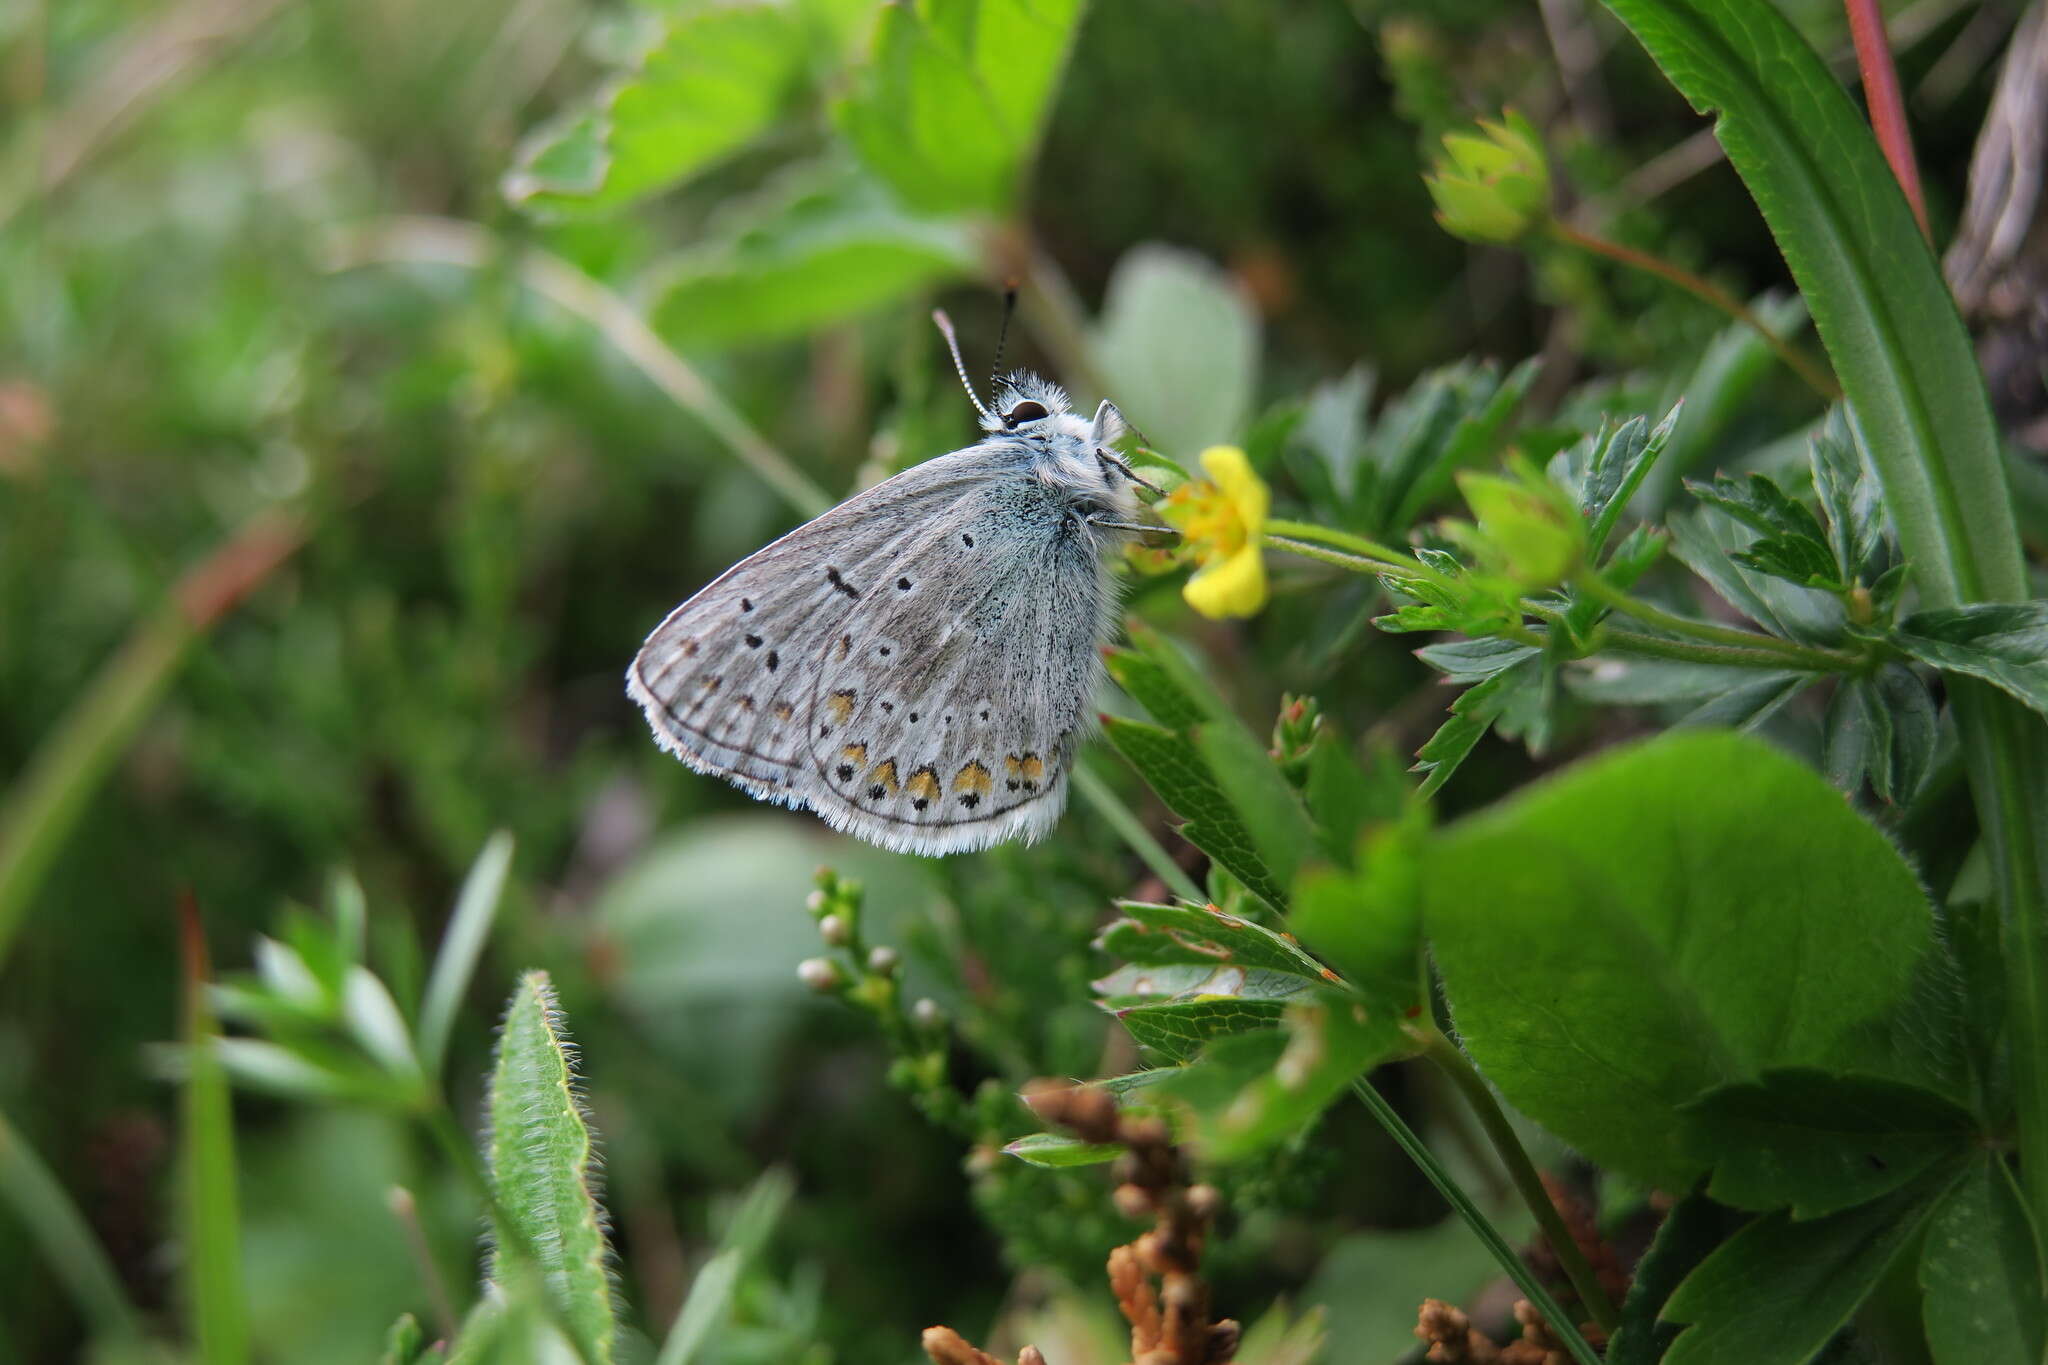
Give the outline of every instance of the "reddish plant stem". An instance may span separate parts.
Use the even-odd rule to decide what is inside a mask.
[[[1755,330],[1785,364],[1794,371],[1824,399],[1831,402],[1840,398],[1840,389],[1829,374],[1785,340],[1779,337],[1747,306],[1707,280],[1653,254],[1605,239],[1559,220],[1551,223],[1550,231],[1561,242],[1606,257],[1674,284]]]
[[[1871,124],[1876,137],[1924,235],[1931,236],[1924,195],[1918,173],[1900,87],[1878,0],[1844,0]]]

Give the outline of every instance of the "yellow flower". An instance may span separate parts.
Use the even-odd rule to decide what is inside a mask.
[[[1437,219],[1449,232],[1467,241],[1508,244],[1525,236],[1548,217],[1550,206],[1550,173],[1542,142],[1534,127],[1521,114],[1507,110],[1501,122],[1478,121],[1478,130],[1447,133],[1433,174],[1423,177],[1438,209]]]
[[[1199,612],[1214,619],[1251,616],[1263,606],[1267,595],[1260,542],[1270,503],[1269,492],[1240,448],[1220,446],[1204,450],[1199,461],[1208,478],[1183,484],[1158,505],[1163,517],[1182,532],[1185,548],[1201,566],[1184,587],[1184,598]]]

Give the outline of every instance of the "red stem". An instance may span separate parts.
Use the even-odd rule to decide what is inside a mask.
[[[1872,127],[1887,160],[1924,234],[1931,237],[1925,203],[1913,150],[1898,79],[1877,0],[1844,0]]]

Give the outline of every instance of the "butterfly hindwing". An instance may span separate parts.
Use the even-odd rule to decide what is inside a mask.
[[[1099,674],[1099,646],[1111,621],[1114,595],[1092,538],[1026,467],[990,478],[899,545],[882,574],[848,578],[860,596],[826,648],[807,737],[818,783],[803,798],[836,826],[894,849],[927,853],[957,852],[1044,833],[1056,820],[1064,803],[1068,773]]]
[[[931,460],[856,496],[743,560],[672,612],[646,640],[628,673],[628,687],[662,744],[692,767],[725,777],[755,796],[794,805],[810,804],[842,827],[830,781],[834,771],[805,739],[816,736],[820,706],[829,717],[839,704],[820,683],[833,651],[862,607],[864,584],[893,583],[898,561],[917,560],[944,574],[947,566],[931,564],[932,529],[941,523],[974,521],[1002,501],[1007,475],[1013,495],[1022,470],[1015,452],[983,444]]]

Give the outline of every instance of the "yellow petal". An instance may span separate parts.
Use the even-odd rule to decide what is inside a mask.
[[[1255,539],[1264,525],[1270,505],[1270,491],[1251,467],[1243,451],[1236,447],[1215,445],[1202,452],[1200,462],[1210,479],[1223,493],[1244,525],[1248,537]]]
[[[1255,615],[1265,603],[1267,594],[1261,551],[1255,543],[1249,543],[1227,558],[1213,562],[1192,576],[1183,589],[1184,599],[1200,613],[1213,619]]]

